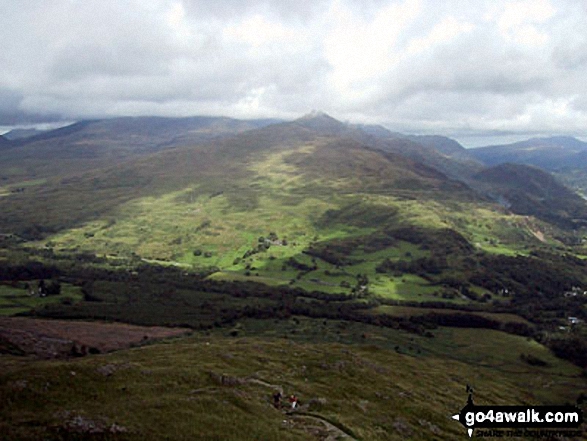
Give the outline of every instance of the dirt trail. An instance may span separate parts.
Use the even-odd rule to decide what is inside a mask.
[[[325,441],[350,440],[356,441],[356,439],[349,434],[334,425],[325,419],[317,415],[313,415],[307,414],[300,413],[291,415],[293,420],[302,421],[312,421],[317,422],[322,424],[328,436],[323,440]]]
[[[294,410],[295,411],[286,411],[286,413],[291,419],[297,423],[301,423],[305,426],[307,422],[318,422],[323,426],[323,430],[318,430],[321,432],[326,432],[326,437],[323,441],[352,440],[356,441],[356,439],[349,434],[334,425],[319,415],[306,413]],[[247,383],[252,383],[267,387],[279,391],[283,396],[284,390],[281,385],[272,384],[265,381],[254,378],[247,379]],[[309,431],[312,431],[312,427],[303,427]],[[308,407],[305,405],[300,407],[301,410]]]
[[[537,226],[533,225],[528,217],[525,217],[523,222],[522,223],[531,233],[534,237],[535,237],[540,241],[544,243],[546,240],[543,232],[539,230]]]
[[[304,412],[308,409],[308,403],[299,407],[299,410],[290,410],[289,407],[284,412],[290,419],[290,421],[284,420],[285,424],[293,422],[294,426],[318,436],[325,441],[350,440],[357,440],[346,432],[319,415],[307,413]],[[284,395],[284,391],[283,386],[266,382],[257,378],[248,378],[240,379],[236,377],[229,377],[234,380],[228,383],[243,384],[257,384],[275,390]],[[310,423],[319,423],[321,427],[314,426]],[[216,374],[215,377],[223,377]],[[226,381],[221,381],[221,383],[226,383]]]
[[[279,391],[282,396],[284,395],[284,390],[282,386],[268,383],[262,380],[256,379],[252,378],[254,379],[247,379],[248,383],[252,383],[261,385]]]

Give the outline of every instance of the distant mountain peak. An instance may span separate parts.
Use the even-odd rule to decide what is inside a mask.
[[[326,132],[329,134],[338,134],[349,129],[347,125],[325,113],[325,112],[313,110],[309,113],[294,121],[294,123],[315,131]]]
[[[26,129],[17,128],[11,130],[1,136],[10,141],[23,139],[32,137],[41,134],[45,132],[44,130],[39,130],[34,128]]]
[[[570,136],[551,136],[547,137],[538,137],[530,139],[529,141],[539,141],[555,143],[564,143],[573,142],[571,143],[582,142],[577,139],[577,138]]]
[[[322,118],[326,118],[336,120],[333,118],[325,112],[321,110],[312,109],[311,111],[300,118],[298,119],[302,120],[307,119]]]

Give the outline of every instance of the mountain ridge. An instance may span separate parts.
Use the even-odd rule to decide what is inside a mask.
[[[0,154],[0,177],[9,183],[34,179],[50,178],[64,174],[73,174],[99,168],[154,152],[179,146],[202,143],[214,139],[226,137],[271,124],[276,120],[255,120],[247,121],[221,117],[164,118],[160,117],[122,117],[99,120],[86,120],[77,122],[68,126],[45,132],[32,137],[13,141]]]
[[[11,143],[9,139],[2,135],[0,135],[0,148],[4,148],[10,145]]]
[[[508,144],[487,146],[470,149],[471,155],[488,165],[493,165],[506,162],[512,162],[533,165],[553,171],[572,164],[575,160],[576,155],[587,151],[587,143],[579,140],[573,137],[555,136],[556,137],[535,138]]]
[[[366,131],[357,126],[343,123],[324,113],[312,113],[292,121],[278,122],[263,120],[253,123],[221,118],[166,119],[162,118],[120,118],[106,121],[85,121],[49,133],[20,147],[11,149],[13,160],[0,163],[17,169],[28,161],[38,165],[48,156],[54,160],[44,169],[36,169],[26,177],[36,184],[11,191],[8,198],[0,198],[0,206],[6,205],[5,213],[0,216],[0,225],[9,225],[20,234],[41,236],[97,218],[136,198],[161,195],[191,187],[198,187],[200,194],[224,194],[234,206],[254,207],[269,188],[272,195],[285,182],[289,182],[287,191],[298,195],[319,195],[325,202],[335,195],[352,194],[387,195],[394,194],[417,199],[435,198],[487,202],[488,198],[499,201],[508,195],[519,201],[525,196],[536,202],[532,205],[511,204],[514,212],[534,215],[570,229],[574,224],[564,220],[564,202],[574,218],[581,219],[584,214],[579,207],[584,203],[559,189],[558,216],[547,218],[543,198],[535,188],[516,191],[514,198],[503,168],[483,174],[483,166],[466,156],[466,150],[458,142],[442,136],[418,136],[397,134],[381,127]],[[114,152],[108,154],[109,144],[101,148],[102,140],[114,139],[128,150],[127,139],[140,143],[143,138],[128,138],[137,134],[137,126],[143,129],[145,138],[159,131],[158,123],[168,130],[142,148],[142,153],[119,151],[116,143],[112,144]],[[177,133],[168,127],[171,121],[173,127],[198,124],[205,132],[198,143],[172,143],[161,147],[161,139],[174,140]],[[39,210],[44,210],[48,218],[46,225],[27,230]],[[75,212],[59,213],[56,207],[79,206]],[[56,201],[45,209],[36,199]],[[63,146],[60,157],[52,157],[52,153]],[[92,203],[88,205],[86,193],[93,193]],[[66,153],[76,150],[77,157],[69,158]],[[501,175],[501,179],[491,179],[492,173]],[[537,180],[548,181],[548,176],[543,175]],[[517,175],[522,169],[510,169]],[[252,123],[262,127],[250,129]],[[0,159],[11,158],[4,153]]]
[[[485,164],[490,166],[508,162],[536,166],[553,173],[564,184],[582,193],[587,195],[587,143],[572,137],[560,136],[543,138],[534,138],[515,143],[470,149],[472,155]]]
[[[329,201],[334,195],[353,194],[385,195],[390,193],[413,194],[442,194],[449,199],[453,197],[475,198],[469,188],[434,168],[392,151],[385,151],[357,140],[356,131],[329,117],[319,116],[274,124],[227,137],[189,146],[174,147],[102,167],[53,178],[42,185],[30,187],[21,192],[0,199],[0,206],[6,206],[0,217],[0,225],[15,227],[18,234],[37,236],[71,227],[104,215],[118,206],[138,197],[153,196],[196,186],[200,193],[216,194],[222,192],[236,206],[249,207],[269,190],[272,195],[281,184],[274,182],[272,167],[284,171],[292,183],[291,191],[299,198],[314,195]],[[27,225],[38,224],[37,217],[38,210],[44,210],[46,218],[45,225],[29,232]],[[250,185],[255,179],[266,187],[256,187]],[[60,208],[77,206],[75,213]],[[45,206],[47,200],[53,201],[49,206]],[[91,193],[91,204],[86,200]]]
[[[504,163],[483,170],[474,177],[478,183],[491,184],[487,187],[481,186],[485,191],[517,214],[534,216],[565,228],[576,228],[587,225],[587,206],[582,198],[559,182],[549,173],[537,167],[521,164]]]

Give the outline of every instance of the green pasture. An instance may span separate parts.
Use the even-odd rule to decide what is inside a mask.
[[[61,284],[61,293],[58,295],[52,295],[44,297],[40,297],[36,294],[31,296],[30,289],[37,290],[37,281],[30,281],[30,288],[27,290],[22,282],[14,286],[4,284],[0,284],[0,315],[7,316],[29,311],[36,308],[40,308],[54,303],[67,302],[75,303],[83,298],[80,287],[64,283]]]

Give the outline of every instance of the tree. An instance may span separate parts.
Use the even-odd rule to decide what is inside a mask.
[[[59,281],[57,280],[53,280],[47,285],[46,290],[46,294],[49,295],[59,295],[61,292],[61,285]]]

